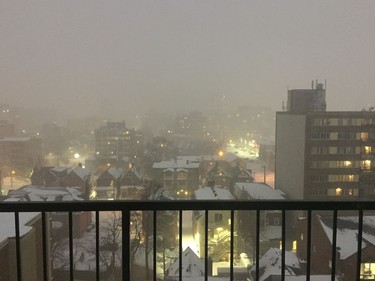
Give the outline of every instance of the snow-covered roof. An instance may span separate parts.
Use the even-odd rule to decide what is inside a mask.
[[[357,253],[357,249],[358,221],[358,216],[348,216],[346,217],[339,217],[337,220],[337,240],[336,244],[340,253],[340,258],[344,260],[345,259]],[[362,249],[370,245],[375,245],[375,216],[364,216],[363,218]],[[317,217],[331,244],[332,242],[332,217]]]
[[[183,251],[182,256],[182,275],[184,278],[187,277],[195,277],[204,276],[205,268],[204,261],[203,263],[196,254],[192,251],[190,247],[188,247]],[[179,276],[179,259],[178,259],[168,268],[167,272],[168,272],[167,276]]]
[[[199,157],[195,156],[178,156],[176,159],[158,162],[153,163],[153,168],[158,169],[166,169],[170,168],[177,169],[196,169],[200,167]]]
[[[73,172],[83,180],[85,180],[90,174],[88,170],[89,169],[86,169],[82,167],[79,166],[75,168],[71,171]]]
[[[281,271],[282,259],[281,250],[276,248],[270,248],[261,258],[259,261],[259,272],[261,273],[259,277],[259,281],[262,281],[272,275],[280,275]],[[300,269],[300,264],[298,259],[295,254],[289,251],[285,251],[285,276],[292,276],[297,275],[295,271]],[[255,276],[256,267],[254,265],[250,270],[250,275]]]
[[[122,168],[110,167],[107,171],[113,178],[118,179],[121,177],[124,172],[124,170]]]
[[[15,218],[13,213],[0,213],[0,219],[1,223],[0,232],[0,243],[9,238],[15,237]],[[19,215],[20,236],[22,237],[24,235],[29,231],[33,228],[31,227],[26,225],[34,218],[39,215],[39,213],[31,212],[20,212]]]
[[[194,192],[195,196],[195,199],[200,200],[230,200],[234,199],[232,194],[231,194],[229,190],[223,188],[218,186],[214,186],[216,187],[201,187],[197,190]]]
[[[237,188],[245,191],[249,194],[250,198],[256,199],[273,200],[281,200],[286,199],[286,197],[285,193],[280,190],[274,189],[267,185],[262,183],[236,183]]]
[[[82,192],[78,191],[78,188],[70,187],[44,187],[28,185],[15,190],[9,191],[8,198],[4,201],[65,201],[81,201],[84,199],[81,197]]]

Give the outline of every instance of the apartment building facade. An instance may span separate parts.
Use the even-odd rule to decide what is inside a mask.
[[[133,156],[140,154],[143,150],[144,141],[142,132],[138,130],[134,129],[128,129],[126,126],[124,121],[120,122],[107,122],[107,124],[95,130],[95,148],[97,157],[106,158],[114,157]]]
[[[325,111],[325,107],[318,111],[295,111],[277,112],[276,117],[276,175],[275,179],[276,187],[284,191],[290,199],[320,200],[331,199],[375,199],[375,112],[371,110],[353,111]]]

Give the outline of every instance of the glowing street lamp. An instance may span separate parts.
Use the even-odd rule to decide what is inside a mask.
[[[13,189],[13,175],[14,177],[16,173],[13,169],[10,174],[11,184],[11,189]]]

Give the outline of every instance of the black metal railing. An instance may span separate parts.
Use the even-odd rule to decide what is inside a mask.
[[[191,201],[98,201],[76,202],[55,202],[51,203],[43,202],[8,203],[4,202],[0,203],[0,213],[14,213],[17,280],[22,281],[22,271],[23,267],[21,258],[20,227],[19,215],[23,212],[40,212],[42,220],[43,270],[43,277],[45,281],[49,280],[50,276],[49,259],[47,227],[47,213],[54,212],[67,212],[69,224],[69,279],[74,281],[73,232],[73,213],[86,211],[95,212],[96,244],[96,270],[95,279],[100,281],[99,248],[99,212],[114,211],[120,211],[122,215],[121,224],[122,241],[128,241],[122,244],[122,280],[131,281],[130,254],[131,211],[150,211],[153,215],[152,223],[153,235],[153,275],[150,280],[158,280],[156,269],[156,243],[157,215],[159,211],[177,211],[179,215],[178,226],[178,235],[182,238],[182,215],[184,211],[203,211],[205,220],[205,234],[204,238],[205,250],[203,254],[205,265],[205,272],[204,281],[208,280],[209,257],[208,250],[208,212],[216,210],[229,211],[231,220],[229,249],[230,255],[229,262],[230,266],[228,280],[235,280],[234,271],[234,217],[236,211],[252,211],[256,213],[254,225],[257,238],[255,242],[255,280],[259,280],[260,272],[259,266],[260,252],[260,232],[261,226],[260,213],[269,210],[279,210],[281,214],[281,249],[282,265],[280,273],[280,280],[285,280],[286,224],[286,213],[290,211],[303,211],[307,219],[306,260],[306,280],[310,281],[312,246],[311,248],[312,234],[311,228],[312,220],[312,212],[331,211],[333,220],[332,249],[332,257],[336,256],[337,244],[337,226],[338,212],[347,211],[357,214],[358,220],[358,228],[357,241],[351,241],[357,245],[356,274],[355,280],[361,280],[361,255],[363,238],[362,237],[364,212],[370,212],[375,210],[375,202],[365,201],[352,201],[348,202],[338,201],[322,202],[306,201],[204,201],[199,200]],[[178,280],[183,280],[182,271],[182,239],[179,238],[179,273]],[[331,280],[334,281],[337,275],[337,267],[336,258],[332,258],[331,267]]]

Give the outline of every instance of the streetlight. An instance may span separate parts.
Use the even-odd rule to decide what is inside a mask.
[[[11,184],[11,189],[13,189],[13,177],[16,173],[13,169],[10,174]]]

